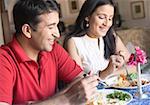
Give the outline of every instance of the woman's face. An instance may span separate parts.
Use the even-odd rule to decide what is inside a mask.
[[[87,34],[91,37],[92,37],[96,38],[105,36],[110,27],[112,26],[114,13],[114,7],[111,5],[107,4],[107,5],[100,6],[94,11],[92,15],[88,17],[89,23],[89,30]]]

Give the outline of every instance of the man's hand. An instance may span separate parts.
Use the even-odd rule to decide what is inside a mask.
[[[98,95],[97,88],[99,77],[94,75],[92,76],[88,76],[84,78],[81,79],[81,78],[77,80],[67,88],[67,91],[65,93],[66,98],[67,98],[71,105],[77,105],[81,103],[85,103],[92,99],[93,98]]]
[[[4,102],[0,102],[0,105],[11,105],[9,104]]]

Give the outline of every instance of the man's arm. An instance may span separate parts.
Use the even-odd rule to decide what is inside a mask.
[[[66,90],[64,90],[58,93],[46,100],[37,102],[29,102],[29,105],[70,105],[68,100],[65,96],[64,94]]]
[[[11,105],[5,102],[0,102],[0,105]]]
[[[92,76],[88,76],[84,78],[79,78],[74,81],[66,88],[64,90],[50,98],[44,101],[39,102],[31,103],[31,105],[76,105],[88,102],[93,98],[99,95],[99,92],[98,94],[97,89],[98,81],[99,77],[94,75]]]
[[[11,94],[13,93],[12,90],[13,89],[12,85],[9,84],[13,84],[13,78],[14,80],[13,73],[14,73],[12,67],[13,66],[9,63],[11,62],[9,58],[10,57],[7,52],[0,48],[0,105],[7,105],[11,104],[12,98],[13,95]]]

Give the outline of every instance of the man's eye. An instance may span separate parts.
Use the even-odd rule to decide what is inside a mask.
[[[53,27],[48,27],[49,29],[53,29]]]

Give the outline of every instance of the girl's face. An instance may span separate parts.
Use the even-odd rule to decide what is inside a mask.
[[[114,7],[111,5],[107,4],[107,5],[100,6],[94,11],[92,15],[88,17],[89,25],[89,30],[87,34],[91,37],[96,38],[105,36],[110,27],[112,26],[114,13]]]

